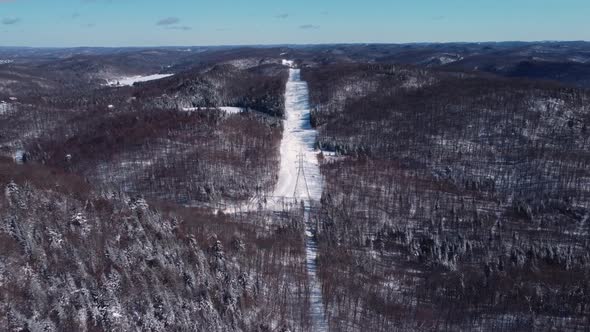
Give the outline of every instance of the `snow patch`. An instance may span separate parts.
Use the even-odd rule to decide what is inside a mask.
[[[25,154],[26,154],[24,150],[19,149],[15,151],[14,157],[14,161],[18,164],[24,164],[25,160]]]
[[[138,198],[131,198],[128,203],[128,204],[132,211],[141,210],[145,211],[149,208],[149,206],[146,200],[140,197]]]
[[[87,220],[83,213],[79,212],[71,216],[70,221],[72,224],[77,225],[83,225],[87,223]]]
[[[433,66],[440,66],[450,64],[464,59],[461,55],[457,54],[444,53],[438,55],[432,56],[422,61],[422,64],[424,64],[430,67]]]
[[[12,180],[5,188],[5,195],[8,199],[9,198],[19,193],[19,186],[15,183]]]
[[[140,76],[142,75],[134,76],[122,77],[110,80],[107,83],[108,86],[131,86],[138,82],[145,82],[149,81],[156,80],[172,76],[174,74],[154,74],[152,75]]]
[[[188,107],[182,108],[182,111],[192,112],[193,111],[213,111],[217,110],[230,114],[238,114],[246,111],[248,109],[244,108],[236,107],[224,106],[220,106],[222,107]]]
[[[293,60],[289,60],[283,59],[282,61],[282,65],[287,66],[293,68],[295,67],[295,64]]]
[[[572,62],[581,63],[583,64],[588,63],[590,62],[590,57],[580,56],[573,56],[568,58],[568,60]]]
[[[0,104],[0,115],[4,114],[8,112],[10,108],[10,105],[4,101],[1,101]]]

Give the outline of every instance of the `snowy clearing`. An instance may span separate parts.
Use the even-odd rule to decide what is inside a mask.
[[[285,117],[283,121],[283,135],[280,147],[280,166],[277,183],[273,192],[261,197],[256,197],[236,206],[230,206],[223,211],[228,213],[253,211],[260,208],[273,211],[282,211],[285,206],[300,201],[319,201],[323,190],[323,180],[320,172],[318,156],[320,151],[315,149],[317,132],[311,125],[310,118],[309,95],[307,82],[301,81],[300,74],[300,69],[290,68],[288,81],[286,85],[285,100]],[[219,107],[223,110],[236,112],[240,108]],[[198,110],[198,108],[186,108],[182,110]],[[293,64],[292,60],[286,62]]]
[[[286,88],[285,103],[285,118],[283,122],[283,135],[280,148],[281,163],[280,161],[279,179],[272,197],[292,197],[297,200],[305,201],[306,210],[305,214],[306,222],[305,239],[306,261],[307,272],[310,285],[310,312],[314,331],[328,331],[327,321],[325,316],[321,286],[317,273],[318,269],[317,265],[318,245],[313,232],[313,223],[310,216],[310,202],[320,200],[323,187],[323,180],[320,173],[318,157],[319,151],[315,150],[317,131],[312,128],[310,120],[309,93],[307,83],[300,79],[300,69],[290,68],[289,77]],[[269,207],[276,210],[281,207],[275,203]],[[293,62],[284,60],[291,67]]]
[[[283,122],[283,136],[280,147],[280,161],[279,179],[272,197],[292,197],[299,199],[317,201],[321,198],[323,181],[320,174],[318,156],[319,151],[315,149],[317,133],[311,126],[310,117],[309,96],[307,83],[300,80],[300,69],[290,68],[289,73],[289,79],[286,86],[285,111],[285,118]]]
[[[311,218],[311,208],[312,202],[318,202],[321,197],[323,186],[323,180],[320,172],[318,156],[320,151],[315,149],[317,136],[317,131],[312,128],[310,120],[309,93],[307,83],[301,80],[300,69],[295,69],[293,61],[283,60],[283,65],[289,66],[289,78],[286,85],[285,100],[285,117],[283,121],[283,135],[280,147],[280,166],[277,184],[271,196],[262,198],[258,197],[252,198],[249,202],[225,210],[225,212],[244,212],[263,207],[267,210],[282,212],[286,202],[290,204],[301,201],[305,203],[305,243],[307,276],[310,284],[310,313],[313,327],[312,331],[328,331],[328,326],[324,309],[323,298],[320,281],[317,275],[318,271],[317,263],[318,245],[314,233],[314,227]],[[237,108],[220,108],[233,110]]]
[[[219,110],[229,114],[236,114],[241,113],[248,110],[246,108],[234,107],[226,106],[222,106],[220,107],[188,107],[182,108],[182,111],[192,112],[193,111],[212,111]]]
[[[287,60],[283,59],[282,61],[282,65],[287,66],[293,68],[294,66],[294,61],[292,60]]]
[[[273,192],[268,194],[264,197],[255,197],[250,200],[239,205],[226,208],[224,212],[246,212],[262,208],[273,211],[281,211],[285,208],[285,204],[289,205],[301,201],[319,201],[323,190],[323,180],[320,172],[318,156],[320,151],[315,149],[316,143],[317,131],[311,127],[310,116],[308,84],[300,79],[300,69],[289,68],[289,78],[286,85],[285,100],[285,117],[283,121],[283,135],[280,147],[280,165],[277,183]]]
[[[122,77],[110,80],[107,83],[108,86],[131,86],[138,82],[145,82],[164,78],[174,75],[172,74],[151,74],[153,75],[141,76],[142,75],[134,76]]]

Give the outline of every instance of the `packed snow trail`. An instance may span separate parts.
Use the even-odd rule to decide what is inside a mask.
[[[317,157],[318,153],[315,149],[317,133],[311,126],[310,116],[308,84],[300,79],[300,69],[290,68],[285,97],[285,118],[283,122],[283,135],[280,148],[280,166],[278,182],[272,197],[292,197],[305,203],[305,235],[306,265],[310,290],[310,312],[314,331],[328,331],[324,308],[320,282],[317,275],[317,260],[318,245],[313,233],[313,223],[310,216],[310,207],[313,201],[318,202],[321,197],[323,184]]]

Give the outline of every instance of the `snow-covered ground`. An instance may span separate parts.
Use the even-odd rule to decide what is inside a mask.
[[[14,161],[18,164],[23,164],[25,161],[25,151],[21,149],[19,149],[15,151],[14,157]]]
[[[14,62],[14,60],[4,59],[0,59],[0,65],[5,64],[9,64]]]
[[[313,233],[313,223],[310,219],[310,201],[319,201],[321,197],[323,184],[317,156],[319,152],[315,149],[317,133],[311,126],[310,117],[309,97],[308,84],[300,79],[300,69],[290,68],[289,77],[286,88],[285,109],[285,118],[283,122],[283,135],[280,148],[281,163],[280,161],[279,179],[272,197],[292,197],[296,199],[305,201],[306,210],[305,214],[306,222],[305,238],[306,254],[306,265],[310,287],[310,303],[313,331],[327,331],[328,327],[325,315],[320,282],[317,275],[317,260],[318,245]],[[281,208],[275,203],[274,207],[270,206],[271,210]],[[285,65],[292,66],[292,61]]]
[[[285,103],[286,103],[283,135],[280,147],[280,166],[278,182],[272,197],[293,197],[297,199],[317,201],[321,198],[323,182],[319,168],[319,162],[317,156],[319,151],[315,149],[317,133],[311,126],[310,118],[309,95],[307,83],[300,80],[300,69],[290,68],[289,73],[289,79],[287,83]]]
[[[240,206],[229,207],[226,212],[243,212],[258,209],[262,203],[264,208],[268,210],[282,211],[285,202],[304,201],[320,201],[323,187],[323,180],[320,172],[318,156],[320,151],[315,149],[317,132],[311,125],[310,118],[309,95],[307,83],[300,80],[300,69],[290,68],[288,81],[286,86],[285,101],[285,118],[283,122],[283,135],[280,147],[280,166],[277,183],[273,192],[268,194],[264,197],[258,197],[244,203]],[[218,107],[229,113],[238,113],[244,109],[233,107]],[[189,111],[199,110],[198,108],[185,108],[182,110]]]
[[[283,135],[280,147],[280,165],[278,181],[272,194],[266,197],[257,197],[240,205],[225,209],[225,212],[245,212],[261,208],[273,211],[282,211],[286,203],[290,204],[300,201],[304,201],[306,226],[305,232],[306,264],[310,289],[310,312],[312,319],[313,331],[328,331],[328,325],[326,320],[320,283],[317,273],[317,265],[318,245],[313,233],[314,226],[310,216],[312,202],[318,202],[321,197],[323,186],[323,180],[320,172],[318,156],[320,151],[315,149],[317,135],[317,131],[312,128],[310,120],[309,92],[307,83],[301,80],[300,69],[294,68],[294,61],[283,60],[283,65],[290,67],[289,74],[285,95],[285,117],[283,121]],[[221,107],[221,109],[231,110],[236,108]]]
[[[13,104],[7,103],[3,101],[0,101],[0,115],[7,113],[13,110]]]
[[[273,211],[282,211],[285,203],[290,204],[296,201],[304,201],[306,209],[305,214],[306,223],[305,238],[307,274],[310,285],[310,307],[313,326],[313,331],[327,331],[328,327],[325,315],[320,282],[317,275],[317,261],[318,245],[313,233],[313,223],[310,219],[310,210],[311,202],[318,202],[322,196],[323,182],[319,167],[318,155],[320,151],[315,149],[317,135],[317,131],[312,128],[310,120],[309,93],[307,83],[301,80],[300,69],[293,68],[293,62],[284,60],[283,64],[290,67],[285,96],[285,118],[283,122],[283,135],[280,147],[280,165],[278,181],[272,194],[263,198],[254,198],[247,203],[224,210],[228,212],[244,212],[261,208]],[[225,107],[221,109],[231,110],[236,109]]]
[[[300,79],[300,69],[290,68],[288,81],[286,86],[285,99],[285,118],[283,122],[283,135],[280,147],[280,166],[277,183],[273,192],[268,194],[264,197],[256,197],[247,202],[224,209],[225,213],[242,212],[257,210],[261,208],[273,211],[282,211],[286,205],[292,204],[296,201],[320,201],[323,187],[323,181],[319,167],[318,155],[321,151],[315,150],[317,131],[311,127],[308,84]],[[287,64],[293,64],[289,60]],[[221,109],[228,109],[226,106]]]
[[[244,108],[237,107],[221,106],[223,107],[219,107],[211,108],[204,107],[198,108],[200,107],[194,107],[182,108],[183,111],[191,112],[194,111],[203,111],[216,110],[220,110],[226,113],[231,114],[237,114],[246,111],[246,109]]]
[[[174,75],[172,74],[152,74],[154,75],[140,76],[142,75],[134,76],[122,77],[114,79],[109,80],[107,83],[108,86],[131,86],[137,82],[143,82],[160,79]]]
[[[590,61],[590,56],[586,57],[587,56],[573,56],[568,58],[568,60],[572,62],[583,63],[589,63]]]
[[[306,205],[305,219],[306,217],[305,236],[306,266],[310,291],[310,311],[313,327],[313,331],[328,331],[329,328],[325,313],[321,284],[317,275],[318,273],[317,261],[318,251],[318,243],[314,236],[313,231],[314,227],[313,222],[310,218],[309,204]]]
[[[293,68],[294,66],[294,62],[293,60],[289,60],[283,59],[282,61],[282,65],[287,66]]]

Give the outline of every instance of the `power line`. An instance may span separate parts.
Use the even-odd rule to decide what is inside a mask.
[[[297,156],[298,158],[297,177],[295,186],[294,191],[294,197],[297,197],[297,191],[299,183],[299,179],[302,177],[304,182],[308,200],[311,201],[311,195],[310,193],[308,184],[305,173],[304,160],[304,156],[305,156],[302,150],[300,150],[300,152]]]

